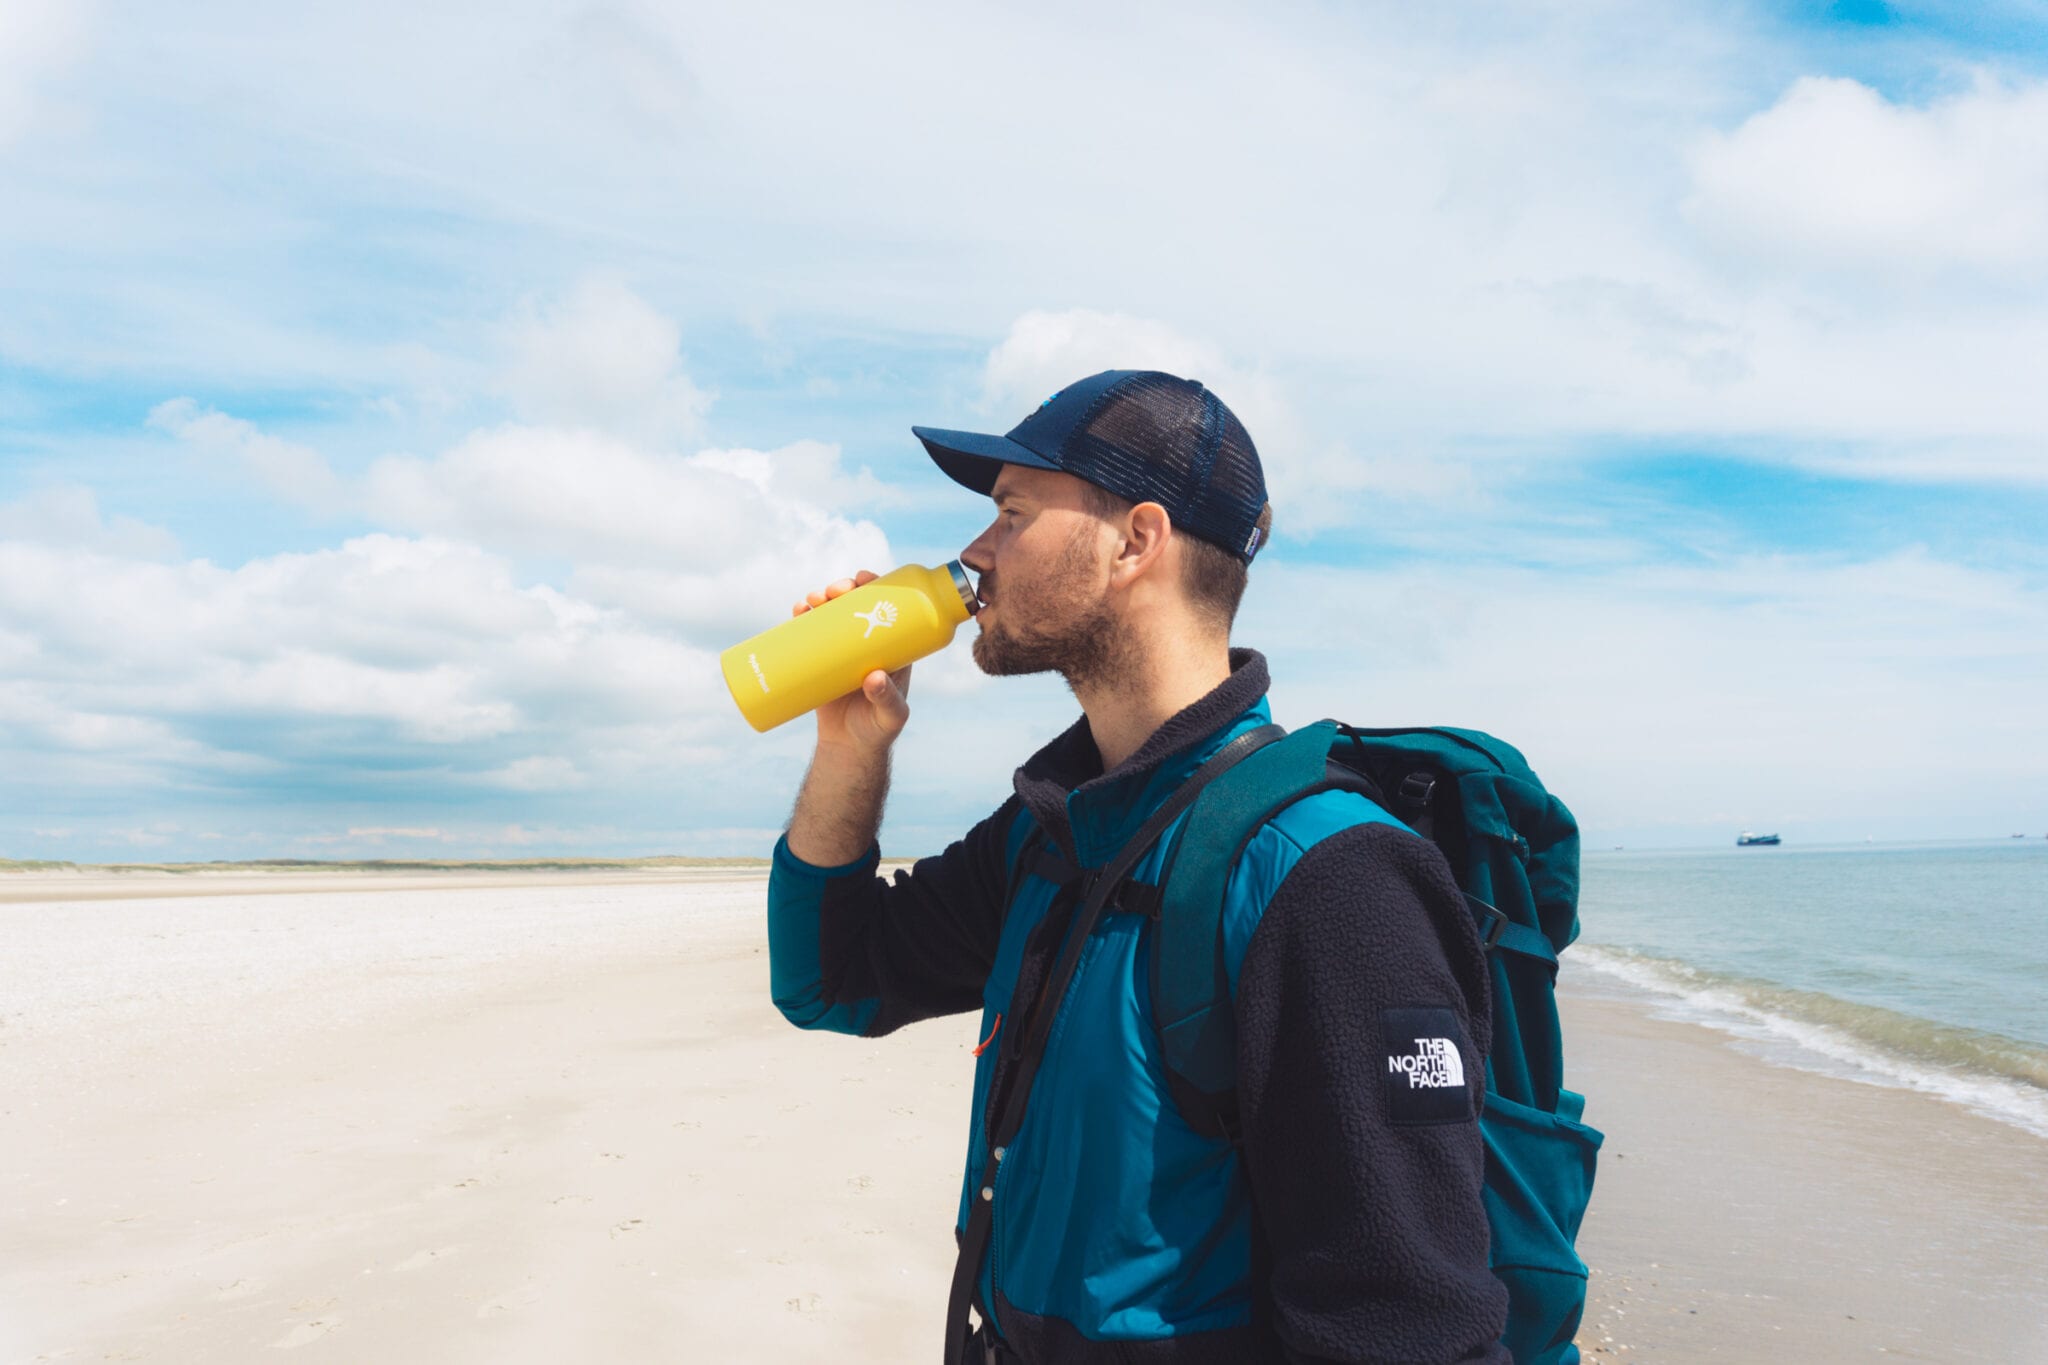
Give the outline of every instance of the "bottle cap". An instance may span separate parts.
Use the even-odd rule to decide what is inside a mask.
[[[947,567],[969,616],[973,616],[978,612],[980,604],[978,594],[961,562],[957,560],[948,562]]]

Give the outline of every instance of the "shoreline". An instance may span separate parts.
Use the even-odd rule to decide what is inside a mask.
[[[1581,943],[1572,948],[1568,964],[1587,977],[1587,989],[1632,1000],[1661,1018],[1700,1025],[1729,1040],[1737,1049],[1772,1064],[1835,1078],[1931,1095],[2046,1141],[2048,1134],[2048,1049],[2040,1044],[1842,1000],[1837,997],[1711,974],[1675,960],[1655,958],[1605,945]]]
[[[240,896],[278,896],[346,892],[528,887],[532,886],[585,887],[616,885],[695,885],[765,881],[768,860],[706,859],[692,862],[662,860],[658,865],[636,867],[613,863],[522,868],[474,864],[429,867],[411,863],[380,867],[373,865],[246,866],[193,864],[181,871],[155,866],[82,866],[70,869],[0,868],[0,905]],[[878,870],[908,868],[916,859],[883,858]]]
[[[771,1008],[757,874],[708,880],[433,880],[419,890],[357,880],[342,893],[145,901],[0,905],[0,928],[32,950],[0,965],[0,1362],[99,1357],[203,1362],[303,1349],[307,1358],[517,1362],[574,1359],[925,1360],[936,1350],[950,1265],[974,1020],[936,1019],[875,1043],[797,1032]],[[1659,1018],[1565,958],[1566,1083],[1588,1094],[1587,1121],[1608,1135],[1579,1249],[1593,1270],[1581,1345],[1589,1360],[2048,1359],[2048,1143],[1934,1097],[1771,1065],[1703,1025]]]

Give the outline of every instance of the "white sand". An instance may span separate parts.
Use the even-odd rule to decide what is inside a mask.
[[[270,1358],[273,1347],[339,1361],[466,1361],[923,1359],[939,1340],[933,1305],[946,1282],[972,1019],[941,1021],[877,1047],[791,1030],[768,1003],[759,879],[459,888],[0,906],[0,995],[0,1361],[132,1359],[209,1362]]]
[[[368,880],[319,890],[279,877],[276,894],[124,899],[0,904],[0,1363],[100,1359],[211,1362],[272,1359],[278,1349],[338,1362],[935,1360],[952,1248],[974,1019],[939,1020],[874,1044],[790,1030],[768,1003],[759,876],[428,878],[414,890]],[[1595,1360],[2048,1360],[2041,1268],[2048,1260],[2048,1144],[1930,1098],[1765,1066],[1712,1033],[1588,991],[1569,998],[1568,1063],[1611,1140],[1581,1247],[1596,1268],[1594,1307],[1581,1340]]]

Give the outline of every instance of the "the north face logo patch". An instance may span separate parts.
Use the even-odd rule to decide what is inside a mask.
[[[1416,1050],[1411,1054],[1388,1057],[1389,1070],[1405,1075],[1411,1088],[1461,1087],[1464,1083],[1463,1065],[1455,1044],[1451,1039],[1442,1037],[1422,1037],[1414,1040]]]
[[[1473,1118],[1473,1100],[1467,1084],[1464,1052],[1465,1038],[1454,1012],[1447,1008],[1401,1008],[1382,1011],[1383,1082],[1390,1121],[1401,1124],[1429,1124],[1461,1121]]]

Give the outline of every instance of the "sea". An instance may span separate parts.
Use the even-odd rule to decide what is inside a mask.
[[[1997,841],[1588,852],[1582,857],[1581,936],[1565,959],[1621,993],[1647,998],[1661,1014],[1719,1028],[1770,1061],[1851,1079],[1927,1092],[2048,1138],[2048,840],[2036,835]]]

